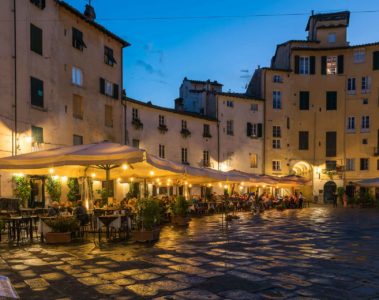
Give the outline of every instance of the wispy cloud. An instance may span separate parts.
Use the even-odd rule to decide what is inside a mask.
[[[164,51],[162,50],[155,50],[154,47],[153,42],[152,44],[151,42],[144,45],[144,48],[147,53],[153,54],[157,54],[159,57],[159,62],[162,63],[163,63],[164,59]]]
[[[155,74],[161,77],[164,77],[164,72],[163,74],[162,70],[156,68],[151,64],[144,61],[140,59],[138,59],[136,63],[139,66],[143,67],[145,70],[147,72],[151,74]]]

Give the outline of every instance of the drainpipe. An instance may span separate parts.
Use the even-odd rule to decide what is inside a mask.
[[[267,107],[267,100],[266,81],[267,70],[262,70],[263,74],[263,83],[264,84],[263,89],[264,89],[263,96],[264,100],[263,111],[263,138],[264,136],[263,143],[262,168],[263,174],[266,174],[265,170],[266,160],[266,124],[267,126],[266,122],[267,118],[266,113]],[[261,95],[262,97],[262,92]]]
[[[219,112],[219,107],[218,103],[219,103],[218,95],[216,95],[216,107],[217,125],[217,158],[218,170],[220,170],[220,129]]]
[[[18,131],[17,120],[17,96],[18,98],[17,89],[17,30],[16,9],[16,0],[13,0],[13,8],[14,22],[13,26],[14,32],[14,119],[14,131],[12,135],[12,155],[16,156],[17,154],[17,135]]]

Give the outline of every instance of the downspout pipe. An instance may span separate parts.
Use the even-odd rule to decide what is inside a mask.
[[[12,135],[12,155],[15,156],[17,155],[17,141],[18,125],[17,104],[18,100],[17,85],[17,23],[16,16],[17,18],[16,9],[16,0],[13,0],[13,10],[14,22],[13,26],[14,34],[14,83],[14,131]]]

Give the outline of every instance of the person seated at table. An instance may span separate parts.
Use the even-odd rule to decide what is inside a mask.
[[[55,201],[54,200],[48,210],[48,216],[51,217],[59,216],[60,212],[59,211],[59,203]]]
[[[100,209],[101,208],[100,205],[100,201],[99,200],[95,200],[94,203],[94,209]]]
[[[77,206],[75,210],[75,216],[78,221],[80,221],[80,225],[83,226],[88,224],[89,220],[89,216],[86,209],[83,205],[82,201],[80,200],[78,201],[77,202]]]

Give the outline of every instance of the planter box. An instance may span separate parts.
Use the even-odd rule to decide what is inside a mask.
[[[172,218],[172,222],[174,225],[181,226],[188,226],[189,220],[190,222],[190,218],[188,217],[177,216],[173,216]]]
[[[160,235],[160,228],[159,228],[148,231],[145,230],[143,231],[133,231],[132,234],[133,240],[139,242],[150,242],[158,240]]]
[[[69,232],[65,233],[47,232],[45,236],[45,240],[47,244],[59,244],[70,243],[71,241],[71,233]]]

